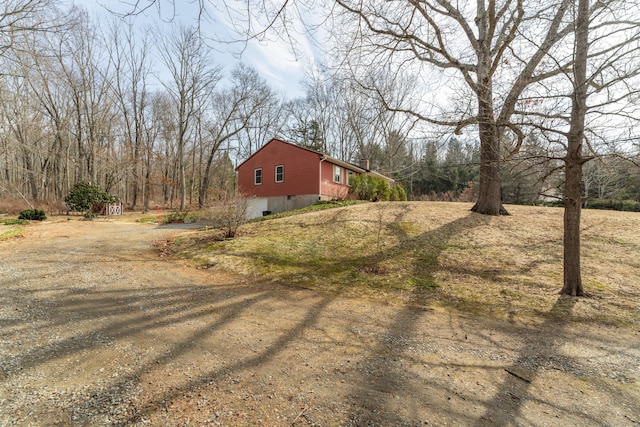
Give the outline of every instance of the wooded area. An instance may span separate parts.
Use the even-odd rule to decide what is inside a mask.
[[[190,205],[204,206],[235,187],[234,167],[275,135],[352,163],[367,157],[374,168],[403,182],[410,198],[476,199],[486,197],[506,203],[531,203],[564,197],[564,135],[570,118],[571,85],[562,83],[575,60],[571,48],[575,11],[570,1],[549,2],[536,8],[521,1],[505,1],[499,9],[493,2],[484,9],[454,7],[447,2],[421,3],[414,10],[434,32],[403,27],[404,5],[387,5],[385,10],[359,9],[344,1],[342,12],[332,18],[344,28],[359,28],[363,42],[344,51],[336,41],[334,55],[346,68],[327,67],[305,78],[306,97],[288,100],[274,90],[256,70],[241,64],[231,71],[216,64],[213,47],[202,39],[198,26],[173,25],[170,33],[141,28],[114,15],[99,24],[82,7],[58,8],[49,0],[14,0],[4,5],[0,29],[2,44],[0,88],[1,198],[25,198],[32,202],[63,199],[76,182],[89,181],[120,197],[131,210],[160,205],[183,209]],[[583,154],[587,163],[581,183],[583,196],[601,199],[640,200],[640,173],[637,160],[638,139],[635,132],[638,60],[632,49],[638,45],[637,13],[630,2],[595,2],[588,13],[593,30],[588,87],[592,102],[588,109]],[[435,79],[449,68],[460,72],[469,87],[459,86],[435,107],[418,100],[426,93],[414,84],[428,74]],[[487,41],[488,81],[478,84],[480,63],[464,65],[470,53],[481,61],[483,49],[468,24],[476,14],[486,20]],[[481,100],[491,98],[500,112],[487,112],[493,131],[473,128],[484,122],[468,97],[470,88]],[[443,30],[465,33],[469,46],[454,41]],[[421,62],[432,70],[407,67],[406,60]],[[398,17],[397,21],[377,21],[383,16]],[[336,37],[346,37],[335,26]]]

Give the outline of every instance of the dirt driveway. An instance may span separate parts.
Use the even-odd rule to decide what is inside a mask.
[[[372,426],[465,425],[640,426],[640,330],[586,325],[569,328],[554,321],[530,325],[491,322],[448,314],[289,288],[269,283],[253,283],[216,270],[197,270],[159,256],[155,242],[185,231],[169,227],[121,222],[87,222],[72,220],[30,226],[24,238],[0,242],[0,425],[159,425]],[[571,299],[561,299],[553,310],[572,310]]]

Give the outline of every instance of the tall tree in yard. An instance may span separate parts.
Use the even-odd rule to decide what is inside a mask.
[[[60,41],[60,48],[55,51],[55,57],[59,64],[73,106],[74,116],[70,131],[75,141],[76,171],[74,182],[89,181],[96,185],[108,166],[109,158],[105,144],[109,141],[104,136],[109,134],[109,128],[115,113],[113,107],[115,101],[111,89],[111,83],[113,79],[111,64],[105,61],[103,41],[94,27],[87,12],[81,9],[71,9],[77,17],[77,22]]]
[[[599,115],[615,115],[620,126],[628,125],[630,118],[637,123],[638,119],[636,103],[640,89],[637,85],[640,72],[640,61],[637,56],[637,50],[640,45],[640,4],[635,1],[600,1],[578,0],[575,20],[574,59],[570,118],[565,157],[564,232],[564,282],[561,294],[579,296],[584,294],[580,263],[580,221],[581,217],[583,165],[598,154],[586,135],[586,119],[589,112]],[[583,154],[585,142],[591,152],[587,155]]]
[[[214,163],[225,143],[229,143],[250,125],[252,121],[265,107],[269,107],[274,96],[267,84],[253,68],[240,65],[233,72],[231,77],[232,83],[231,87],[214,94],[212,106],[213,118],[206,128],[209,137],[204,172],[200,183],[199,194],[199,207],[204,207],[207,197]]]
[[[573,92],[569,131],[567,135],[567,151],[565,159],[565,175],[566,179],[564,201],[564,284],[561,293],[576,296],[584,295],[581,277],[580,258],[580,221],[582,202],[581,182],[582,178],[582,166],[586,160],[582,153],[582,147],[584,136],[585,119],[587,107],[587,72],[589,20],[589,0],[578,0],[575,39],[573,78]]]
[[[122,118],[124,129],[124,138],[130,157],[129,161],[131,174],[131,207],[134,211],[138,207],[141,185],[140,171],[143,148],[149,143],[144,139],[149,135],[145,128],[146,112],[148,108],[148,95],[147,81],[151,71],[150,67],[149,50],[150,42],[149,37],[143,34],[138,37],[131,25],[119,25],[114,23],[111,27],[109,37],[105,44],[109,54],[109,58],[114,68],[114,75],[113,90],[115,94],[117,107]],[[149,206],[148,201],[144,199],[145,207]]]
[[[580,223],[583,200],[583,165],[590,160],[613,153],[620,157],[630,157],[637,148],[627,142],[638,138],[637,133],[640,123],[640,110],[637,102],[640,96],[640,58],[637,53],[640,46],[640,2],[636,0],[573,0],[568,17],[574,29],[563,44],[547,53],[555,68],[564,71],[541,84],[533,84],[528,92],[530,103],[520,109],[519,113],[523,126],[532,128],[548,142],[546,157],[553,162],[564,162],[564,279],[561,293],[576,296],[584,295],[581,273]]]

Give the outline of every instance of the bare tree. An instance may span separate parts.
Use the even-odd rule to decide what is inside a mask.
[[[161,134],[162,127],[155,113],[156,101],[158,94],[150,94],[149,111],[143,123],[143,132],[144,136],[143,141],[144,165],[144,196],[143,209],[146,213],[150,207],[150,201],[152,193],[152,177],[155,169],[157,176],[160,176],[159,169],[159,156],[156,155],[156,146]]]
[[[635,105],[640,89],[633,81],[640,73],[640,61],[637,56],[637,49],[640,44],[640,4],[634,1],[621,2],[617,1],[601,2],[607,5],[594,5],[588,0],[578,0],[575,23],[574,60],[569,128],[566,137],[565,174],[566,178],[564,200],[565,204],[564,225],[564,285],[560,293],[579,297],[584,294],[581,275],[580,260],[580,222],[582,203],[582,192],[583,164],[592,159],[594,155],[584,155],[584,144],[588,141],[585,130],[586,118],[591,109],[597,114],[605,114],[613,112],[623,118],[622,124],[629,118],[638,122],[638,115],[628,115],[629,111],[637,112]],[[598,6],[607,7],[596,14],[591,11]],[[608,93],[601,97],[596,93],[605,89]],[[625,107],[633,108],[625,111]]]
[[[113,87],[124,126],[125,143],[130,153],[130,168],[132,176],[131,187],[131,209],[136,209],[141,188],[140,171],[143,147],[150,143],[144,139],[150,136],[149,130],[145,128],[146,113],[148,108],[148,96],[147,81],[151,72],[149,54],[150,40],[146,33],[140,35],[136,33],[131,25],[124,25],[115,23],[111,26],[109,38],[106,44],[110,59],[114,66],[115,80]],[[148,209],[148,202],[145,197],[143,203]],[[148,192],[142,195],[148,196]]]
[[[374,169],[388,172],[394,172],[401,167],[399,160],[402,152],[406,151],[406,137],[414,127],[416,120],[401,113],[391,111],[377,98],[369,96],[360,85],[353,81],[346,73],[318,72],[306,78],[306,96],[289,101],[285,105],[287,122],[283,130],[286,138],[291,141],[323,152],[344,161],[357,163],[363,158],[369,159]],[[401,98],[407,94],[408,83],[394,75],[371,71],[370,79],[377,81],[388,98]]]
[[[56,2],[52,0],[4,0],[0,5],[0,56],[4,55],[8,50],[17,48],[19,43],[20,37],[25,34],[41,32],[51,32],[65,28],[68,23],[62,16],[55,13],[56,7]]]
[[[248,126],[253,117],[267,105],[272,98],[272,94],[266,82],[260,78],[254,69],[241,65],[232,72],[232,86],[228,89],[223,90],[214,96],[213,109],[213,117],[208,131],[211,137],[211,142],[206,159],[205,169],[200,186],[199,201],[200,208],[204,206],[209,187],[212,165],[215,158],[223,144],[228,143]]]
[[[635,148],[629,141],[636,139],[640,116],[637,102],[640,95],[640,58],[637,53],[640,42],[640,3],[635,0],[629,1],[611,0],[603,1],[575,0],[568,11],[567,20],[574,27],[564,43],[547,52],[547,56],[555,69],[563,71],[542,82],[537,82],[528,88],[528,98],[521,103],[517,112],[523,125],[542,135],[548,143],[547,157],[551,162],[564,162],[564,283],[561,293],[576,296],[584,295],[580,264],[580,225],[583,200],[583,167],[585,163],[606,154],[616,153],[620,157],[630,157]]]
[[[38,101],[30,87],[26,78],[22,72],[15,72],[11,79],[10,91],[4,97],[1,108],[10,133],[15,143],[15,155],[18,161],[16,163],[22,171],[20,178],[13,184],[17,188],[23,188],[24,193],[28,192],[32,200],[38,200],[40,196],[40,187],[39,182],[41,178],[39,163],[43,160],[42,152],[45,135],[43,128],[43,116],[34,107]]]
[[[223,229],[225,238],[231,238],[236,237],[239,227],[247,221],[248,198],[235,192],[226,192],[216,205],[211,209],[212,219],[216,225]]]
[[[40,109],[48,119],[50,136],[48,154],[42,167],[49,176],[43,176],[43,183],[48,192],[43,194],[43,198],[54,198],[61,201],[70,189],[70,179],[68,157],[70,142],[68,129],[73,116],[73,111],[68,89],[56,60],[50,54],[51,50],[47,49],[45,54],[34,46],[29,52],[27,65],[32,70],[28,82],[39,103]],[[49,44],[55,37],[47,37]]]
[[[74,110],[74,120],[69,130],[75,139],[75,157],[76,172],[74,183],[87,180],[97,185],[102,177],[107,174],[107,169],[112,169],[109,153],[111,140],[110,134],[115,114],[115,99],[112,89],[113,78],[111,64],[105,55],[103,42],[86,11],[75,8],[69,11],[77,17],[77,22],[61,39],[57,48],[53,54],[59,63],[65,82],[68,86]],[[113,169],[110,175],[115,175]]]
[[[49,181],[47,174],[60,172],[57,156],[60,149],[47,138],[49,112],[43,111],[49,103],[44,99],[48,96],[40,91],[43,87],[39,71],[33,72],[31,66],[43,64],[38,59],[43,59],[39,44],[45,35],[52,36],[64,29],[71,23],[72,15],[64,16],[60,14],[55,2],[48,0],[5,0],[0,5],[0,75],[0,82],[6,78],[1,103],[10,103],[2,106],[6,123],[5,131],[2,136],[6,157],[4,162],[6,185],[22,195],[19,188],[25,171],[30,188],[29,192],[33,198],[46,197],[50,188],[55,194],[61,190]],[[38,129],[39,137],[32,135],[17,147],[22,152],[21,161],[16,157],[11,161],[11,156],[18,153],[8,150],[10,142],[15,136],[18,140],[30,133]],[[19,167],[22,162],[28,163],[26,170]],[[28,121],[20,124],[20,118]],[[9,172],[10,167],[19,168]],[[20,90],[14,85],[19,82]],[[11,93],[19,90],[23,93]],[[19,112],[18,116],[12,115]]]
[[[582,180],[582,168],[587,159],[583,155],[582,147],[585,137],[585,119],[587,111],[588,86],[587,67],[589,44],[589,0],[579,0],[575,25],[576,29],[574,47],[573,89],[571,99],[572,103],[569,130],[567,134],[567,152],[565,158],[565,174],[566,178],[564,202],[564,285],[560,293],[575,296],[580,296],[584,294],[581,277],[580,258],[580,220],[582,204],[581,184]]]
[[[195,116],[197,112],[198,98],[209,96],[212,89],[221,78],[220,69],[209,62],[210,50],[197,33],[196,27],[182,27],[161,39],[160,58],[169,71],[172,80],[164,85],[173,100],[173,106],[177,127],[176,132],[179,189],[180,193],[180,210],[186,209],[185,148],[189,134],[192,130]]]
[[[169,94],[165,92],[155,92],[151,100],[151,119],[150,126],[153,126],[157,131],[156,139],[153,146],[157,145],[156,152],[156,162],[160,164],[155,167],[159,169],[158,176],[161,182],[163,203],[172,205],[177,185],[177,169],[176,152],[177,124],[173,112],[173,103]]]
[[[588,207],[589,199],[618,199],[627,197],[626,187],[630,186],[629,177],[625,176],[634,167],[633,162],[626,161],[626,159],[621,159],[614,155],[607,157],[606,155],[591,162],[584,164],[583,173],[584,200],[583,207]]]
[[[275,136],[282,135],[283,131],[285,117],[282,98],[270,90],[270,95],[265,104],[260,107],[251,118],[241,133],[236,136],[238,155],[239,158],[247,158],[264,145]]]

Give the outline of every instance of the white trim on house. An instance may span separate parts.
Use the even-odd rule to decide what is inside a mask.
[[[343,183],[342,170],[343,169],[341,166],[334,164],[333,167],[333,182],[336,183],[341,184]]]
[[[282,164],[280,165],[276,165],[275,168],[275,182],[278,183],[283,183],[284,181],[284,165]],[[282,179],[278,180],[278,174],[279,176],[278,169],[279,168],[281,168],[281,173],[280,171],[281,178]]]

